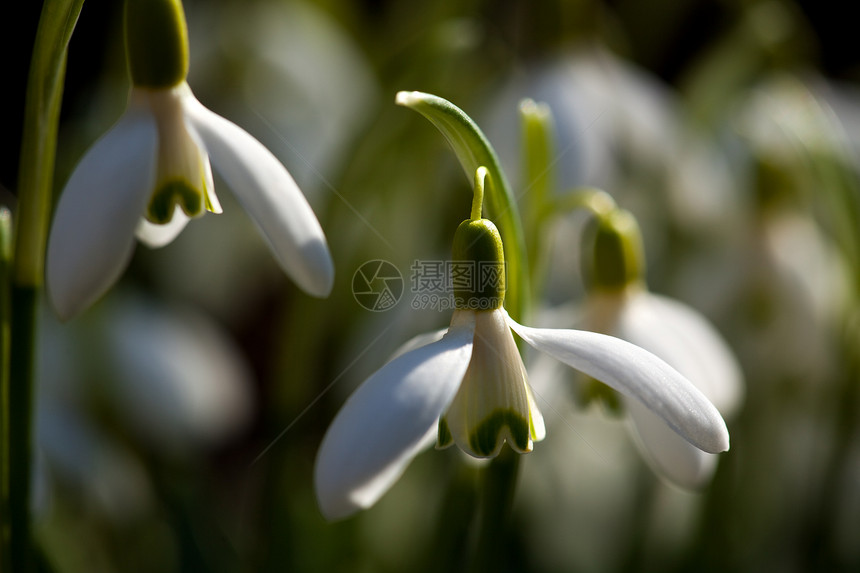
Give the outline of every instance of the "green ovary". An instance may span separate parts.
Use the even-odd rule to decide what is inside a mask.
[[[513,447],[520,452],[530,451],[530,438],[529,421],[513,410],[496,409],[476,427],[469,437],[469,445],[477,455],[486,457],[493,455],[500,437],[506,427]]]
[[[126,4],[125,19],[125,34],[128,62],[132,80],[134,86],[158,89],[174,86],[184,81],[187,75],[189,62],[187,28],[183,7],[180,0],[128,0]]]
[[[204,200],[201,192],[183,180],[165,181],[153,194],[147,207],[146,218],[151,222],[157,224],[165,224],[170,222],[174,213],[177,204],[185,214],[191,217],[201,214],[204,208]]]

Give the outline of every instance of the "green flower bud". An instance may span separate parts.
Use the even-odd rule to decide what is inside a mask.
[[[454,289],[455,307],[459,309],[480,310],[492,310],[502,307],[505,291],[505,263],[503,246],[499,231],[489,219],[470,219],[462,222],[455,233],[452,251],[452,281]]]
[[[588,287],[592,289],[614,291],[621,290],[632,284],[643,280],[645,268],[644,253],[640,231],[636,219],[626,210],[614,210],[608,214],[593,219],[588,234],[591,240],[584,243],[592,248],[586,248],[582,258],[582,272]]]
[[[188,51],[187,28],[183,8],[180,0],[127,0],[125,14],[125,32],[127,55],[133,86],[158,89],[172,87],[185,80],[188,70]]]

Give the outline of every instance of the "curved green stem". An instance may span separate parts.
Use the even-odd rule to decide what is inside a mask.
[[[550,217],[566,214],[579,209],[584,209],[597,216],[606,216],[618,207],[611,195],[602,190],[594,188],[578,188],[569,191],[551,202],[546,203],[540,215],[540,220],[543,221]]]
[[[20,573],[32,572],[34,565],[30,521],[30,502],[35,348],[38,293],[43,281],[45,252],[52,202],[53,180],[58,128],[68,45],[84,0],[53,0],[44,3],[36,36],[28,81],[20,164],[14,262],[11,271],[11,315],[8,402],[8,431],[5,436],[7,453],[2,470],[4,483],[8,488],[8,509],[2,516],[3,545],[2,549],[3,569]]]
[[[519,320],[526,314],[529,300],[528,265],[524,235],[518,207],[509,182],[501,168],[497,155],[484,134],[471,118],[450,102],[437,96],[420,92],[399,92],[396,97],[396,103],[421,113],[441,132],[454,151],[470,182],[479,167],[485,166],[489,174],[486,196],[489,217],[497,223],[505,245],[507,277],[506,307],[514,319]]]

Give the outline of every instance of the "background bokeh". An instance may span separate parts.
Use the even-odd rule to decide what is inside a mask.
[[[455,571],[469,563],[481,467],[453,449],[423,453],[377,506],[341,523],[324,522],[311,489],[314,455],[327,426],[349,393],[411,336],[446,325],[450,315],[437,309],[413,309],[408,277],[414,260],[446,260],[451,236],[471,205],[470,184],[436,130],[419,115],[393,104],[397,90],[421,90],[451,100],[478,122],[494,146],[525,210],[530,186],[521,169],[522,140],[517,108],[522,97],[548,103],[556,120],[555,186],[559,192],[588,185],[604,189],[638,218],[645,239],[650,290],[682,300],[711,319],[741,361],[747,390],[740,412],[728,422],[733,441],[709,486],[694,494],[666,484],[640,459],[623,416],[574,401],[570,373],[551,373],[558,396],[544,412],[549,436],[524,457],[503,559],[507,571],[860,571],[860,110],[860,52],[846,3],[781,0],[408,2],[385,1],[187,0],[192,90],[204,105],[249,130],[285,163],[310,201],[328,237],[337,274],[328,300],[310,299],[286,278],[221,179],[214,184],[225,213],[196,220],[168,247],[153,251],[140,246],[118,287],[78,320],[59,325],[47,305],[41,315],[36,508],[38,538],[56,572]],[[121,115],[128,97],[119,1],[87,0],[70,46],[55,179],[58,192],[84,150]],[[0,114],[0,202],[14,208],[26,70],[41,3],[17,3],[15,17],[2,19],[5,106]],[[528,239],[540,245],[542,272],[532,324],[550,307],[557,325],[573,326],[583,290],[578,271],[578,226],[573,214]],[[396,308],[375,314],[359,306],[351,292],[353,273],[372,258],[391,261],[406,277],[406,293]]]

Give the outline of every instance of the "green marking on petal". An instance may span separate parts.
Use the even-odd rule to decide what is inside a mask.
[[[469,445],[477,455],[486,457],[491,456],[496,452],[499,441],[506,427],[507,428],[512,447],[519,452],[526,452],[531,450],[529,421],[514,410],[507,410],[497,409],[478,425],[469,438]]]
[[[191,218],[202,213],[204,206],[204,200],[200,191],[184,181],[179,179],[165,182],[154,192],[147,208],[146,217],[150,222],[157,224],[166,224],[171,220],[175,210],[175,206],[179,205],[183,212]]]
[[[453,445],[454,441],[446,420],[444,416],[439,418],[436,449],[444,449]]]
[[[216,212],[220,213],[220,205],[216,206],[211,200],[210,193],[203,193],[205,204],[205,209],[210,212]]]

